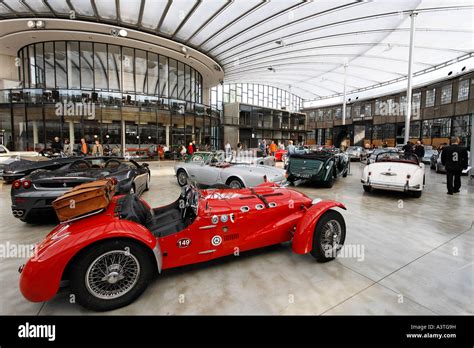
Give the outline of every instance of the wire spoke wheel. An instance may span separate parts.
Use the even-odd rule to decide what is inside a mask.
[[[340,248],[340,244],[342,233],[342,228],[340,224],[337,220],[330,220],[323,226],[323,230],[321,238],[321,245],[323,249],[330,255],[335,255]]]
[[[134,287],[140,276],[140,265],[136,257],[129,252],[124,250],[114,250],[103,254],[96,258],[90,265],[85,275],[85,284],[87,289],[94,297],[102,299],[115,299],[124,295]]]

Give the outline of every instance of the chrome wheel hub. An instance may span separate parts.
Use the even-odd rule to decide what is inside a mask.
[[[135,256],[124,250],[114,250],[101,255],[93,261],[86,272],[85,283],[87,290],[95,297],[103,299],[113,299],[121,297],[132,289],[138,280],[140,273],[140,266],[138,261]]]
[[[337,220],[330,220],[324,225],[323,230],[321,241],[323,249],[327,251],[331,251],[336,252],[341,248],[340,244],[342,236],[342,228],[340,224]]]

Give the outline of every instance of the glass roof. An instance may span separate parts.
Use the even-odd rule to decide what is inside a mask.
[[[344,77],[344,64],[348,63],[347,76],[347,87],[349,92],[405,78],[407,73],[407,67],[411,11],[417,10],[415,43],[414,72],[420,74],[426,70],[431,71],[447,61],[463,59],[473,53],[474,3],[470,0],[376,0],[372,1],[328,0],[308,1],[294,0],[0,0],[0,18],[48,17],[69,18],[71,11],[75,11],[76,20],[85,20],[132,28],[166,37],[186,44],[210,56],[220,63],[225,70],[225,83],[261,83],[289,90],[306,99],[318,99],[332,97],[342,93]]]

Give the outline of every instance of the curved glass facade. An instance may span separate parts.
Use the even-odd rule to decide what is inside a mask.
[[[219,147],[220,112],[203,104],[202,77],[198,72],[186,64],[162,55],[132,48],[99,43],[71,41],[56,41],[31,44],[18,51],[18,71],[24,88],[12,89],[0,91],[0,123],[2,143],[12,150],[40,150],[48,147],[54,138],[69,139],[77,148],[83,136],[90,144],[97,138],[104,144],[119,148],[124,151],[137,148],[147,148],[157,144],[166,144],[173,147],[195,140],[198,146]]]
[[[76,41],[56,41],[36,43],[23,47],[18,53],[19,63],[19,79],[24,82],[23,87],[28,88],[41,88],[119,92],[125,93],[130,96],[137,95],[155,96],[197,103],[202,103],[202,76],[193,68],[177,60],[155,53],[127,47],[108,44]]]

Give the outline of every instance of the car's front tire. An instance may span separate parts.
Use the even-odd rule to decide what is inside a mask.
[[[150,188],[151,176],[150,174],[147,174],[147,177],[145,187],[145,191],[149,191]]]
[[[78,303],[86,308],[98,311],[106,311],[122,307],[131,303],[144,292],[153,276],[155,270],[152,260],[145,246],[133,241],[116,239],[106,241],[87,249],[78,255],[71,268],[70,279],[71,291]]]
[[[177,179],[179,186],[183,187],[183,186],[187,185],[188,181],[188,176],[185,170],[181,169],[177,171]]]
[[[363,185],[363,187],[364,191],[370,193],[372,190],[370,186],[368,185]]]
[[[343,245],[345,240],[346,230],[345,222],[343,216],[338,212],[334,210],[328,210],[320,217],[316,225],[313,237],[313,246],[310,254],[319,262],[327,262],[333,260]]]

